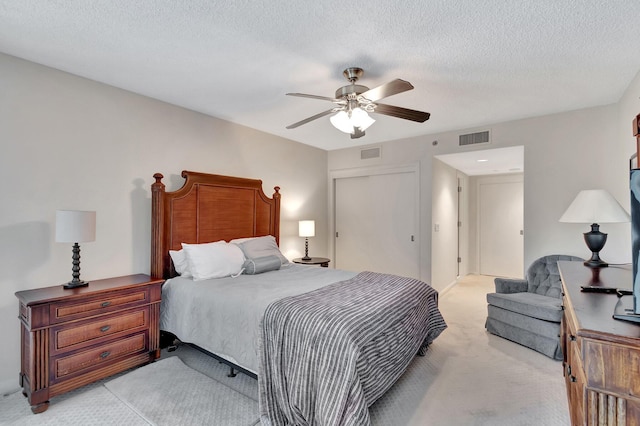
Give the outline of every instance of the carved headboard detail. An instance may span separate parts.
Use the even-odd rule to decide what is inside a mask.
[[[184,185],[175,192],[165,192],[165,185],[161,182],[163,175],[159,173],[154,174],[155,181],[152,185],[151,274],[153,278],[169,278],[176,275],[169,254],[169,250],[181,250],[181,243],[203,243],[247,237],[273,235],[279,244],[280,198],[279,187],[275,186],[272,198],[267,197],[263,191],[261,180],[226,176],[187,171],[183,171]]]

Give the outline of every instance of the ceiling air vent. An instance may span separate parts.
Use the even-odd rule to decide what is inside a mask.
[[[370,148],[362,149],[361,152],[361,160],[380,158],[381,154],[380,155],[381,150],[380,147],[373,147],[375,148]]]
[[[489,143],[490,141],[490,136],[489,131],[483,131],[479,132],[461,135],[459,137],[459,146],[463,146],[467,145]]]

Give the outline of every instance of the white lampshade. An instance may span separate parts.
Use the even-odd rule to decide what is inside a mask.
[[[365,130],[376,121],[368,115],[366,111],[358,107],[357,107],[349,112],[343,110],[330,117],[330,121],[334,127],[345,133],[354,133],[354,128],[359,128],[361,132]]]
[[[358,127],[362,131],[366,130],[369,126],[376,121],[368,115],[363,109],[359,108],[355,108],[352,110],[351,121],[354,127]]]
[[[581,190],[562,216],[559,221],[567,223],[622,223],[630,221],[630,216],[611,194],[605,190],[599,189],[594,190]]]
[[[56,233],[55,242],[62,242],[71,243],[90,242],[95,241],[96,225],[96,211],[61,210],[56,210]]]
[[[334,127],[341,131],[345,133],[353,133],[353,126],[346,111],[340,111],[332,117],[330,117],[330,121]]]
[[[301,220],[303,221],[299,221],[299,236],[302,237],[314,237],[315,235],[315,221],[313,220]]]

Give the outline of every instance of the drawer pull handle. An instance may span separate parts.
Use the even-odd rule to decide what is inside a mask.
[[[111,328],[110,325],[106,325],[100,328],[101,333],[102,332],[105,332],[109,330]]]
[[[110,351],[106,351],[100,354],[100,358],[103,359],[107,358],[110,354]]]
[[[109,301],[105,301],[107,302],[103,302],[101,305],[102,308],[107,307],[112,303]]]

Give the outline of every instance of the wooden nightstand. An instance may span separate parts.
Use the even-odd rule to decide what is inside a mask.
[[[328,267],[328,265],[330,261],[330,259],[321,257],[311,257],[311,259],[309,260],[304,260],[301,258],[297,258],[293,259],[294,263],[310,265],[319,265],[323,267]]]
[[[133,367],[153,361],[160,356],[159,341],[159,320],[162,279],[152,279],[147,275],[140,274],[92,281],[89,286],[64,290],[62,285],[16,292],[16,296],[19,300],[19,318],[21,322],[21,362],[20,383],[34,413],[41,413],[48,408],[50,398]]]

